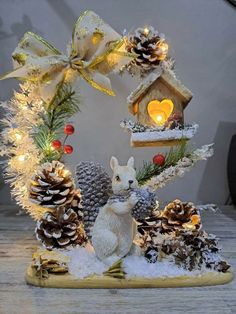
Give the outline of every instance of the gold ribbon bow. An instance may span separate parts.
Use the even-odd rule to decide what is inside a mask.
[[[120,68],[129,62],[132,55],[126,52],[124,39],[107,24],[97,15],[91,11],[86,11],[79,18],[75,24],[69,51],[68,56],[64,55],[45,40],[39,36],[31,32],[27,32],[19,43],[12,55],[14,70],[4,75],[1,79],[12,78],[16,78],[38,82],[42,99],[48,103],[52,100],[62,83],[68,81],[72,83],[80,74],[91,86],[109,95],[115,95],[111,87],[110,80],[106,75],[111,72]]]

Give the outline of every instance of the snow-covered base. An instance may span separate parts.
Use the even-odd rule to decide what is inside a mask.
[[[126,278],[132,277],[155,278],[174,277],[185,276],[198,276],[207,272],[209,273],[209,269],[196,270],[191,272],[180,267],[175,264],[169,260],[162,260],[161,262],[153,263],[148,263],[143,256],[129,256],[123,259],[123,268],[126,273]],[[79,248],[74,248],[68,251],[59,251],[62,253],[70,257],[69,268],[69,273],[75,277],[80,279],[85,278],[92,275],[101,275],[112,265],[108,265],[101,261],[97,259],[93,250],[91,247],[84,248],[78,247]],[[216,273],[216,271],[211,271]]]
[[[197,123],[189,127],[185,127],[184,129],[174,129],[172,130],[168,129],[161,131],[157,131],[135,132],[131,134],[131,143],[136,142],[134,143],[141,142],[150,142],[161,141],[182,140],[189,140],[196,134],[198,127]]]

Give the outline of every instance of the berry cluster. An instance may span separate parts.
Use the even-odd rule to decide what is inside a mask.
[[[73,147],[70,145],[65,145],[66,140],[68,137],[68,136],[73,134],[74,133],[74,129],[73,125],[69,124],[66,124],[64,128],[64,132],[66,136],[64,140],[63,145],[61,141],[57,139],[53,141],[52,140],[51,147],[56,150],[61,150],[63,147],[63,152],[66,154],[72,154],[73,152]]]

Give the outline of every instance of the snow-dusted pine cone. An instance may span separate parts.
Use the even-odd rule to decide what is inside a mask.
[[[138,201],[134,208],[132,210],[132,215],[136,220],[145,219],[146,217],[150,217],[151,213],[155,210],[156,210],[158,206],[157,199],[155,193],[154,193],[147,189],[142,188],[138,188],[133,190],[132,190],[136,195],[138,199]]]
[[[207,268],[216,270],[220,272],[226,272],[230,266],[227,262],[223,260],[219,254],[218,241],[214,235],[208,234],[203,231],[195,231],[193,232],[188,230],[182,231],[177,231],[177,236],[174,240],[175,244],[175,249],[173,253],[174,258],[176,264],[186,269],[191,271],[195,269],[200,269],[203,263]]]
[[[74,210],[74,211],[80,215],[82,214],[83,215],[81,211],[82,209],[82,204],[81,206],[82,200],[81,193],[79,189],[78,189],[74,191],[73,198],[70,205],[67,205],[67,207],[69,207]]]
[[[165,60],[168,52],[168,46],[165,40],[165,36],[157,31],[152,27],[146,28],[138,28],[135,32],[128,35],[127,39],[126,48],[128,52],[133,53],[138,56],[132,60],[128,69],[132,73],[132,66],[137,66],[140,70],[141,74],[151,71],[159,65],[161,61]]]
[[[30,201],[44,207],[49,208],[56,208],[66,204],[70,204],[73,198],[74,194],[74,190],[75,186],[70,171],[66,170],[64,164],[58,161],[51,161],[53,162],[48,162],[41,165],[37,172],[32,179],[29,193],[29,197]]]
[[[138,232],[143,236],[149,234],[149,239],[153,238],[159,234],[166,234],[178,231],[179,230],[200,230],[201,226],[201,219],[197,209],[196,208],[193,203],[187,202],[184,203],[179,200],[175,200],[168,204],[163,211],[154,211],[150,216],[145,219],[138,219]]]
[[[56,212],[46,212],[38,222],[35,231],[37,239],[48,249],[59,248],[64,248],[71,245],[84,245],[87,241],[87,239],[83,228],[82,221],[82,214],[79,210],[77,214],[72,208],[60,207],[54,211]]]
[[[162,230],[160,230],[162,233],[169,232],[180,229],[184,229],[197,230],[201,228],[201,219],[198,211],[194,204],[190,202],[181,202],[181,201],[177,199],[167,205],[162,213]]]
[[[111,180],[105,169],[98,163],[89,161],[85,161],[79,163],[76,168],[76,172],[77,184],[81,192],[82,200],[82,209],[84,216],[84,226],[86,233],[89,238],[91,237],[92,228],[98,214],[99,208],[105,205],[109,197],[112,193]]]

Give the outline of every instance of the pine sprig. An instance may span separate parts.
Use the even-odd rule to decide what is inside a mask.
[[[42,122],[36,126],[33,136],[34,141],[43,156],[41,162],[43,162],[55,160],[59,160],[62,156],[62,152],[56,151],[51,148],[52,141],[58,138],[62,135],[64,125],[68,119],[80,110],[79,103],[80,105],[80,98],[71,87],[69,84],[64,84],[58,91],[52,102],[49,105],[45,104],[45,113],[41,117]]]
[[[163,166],[160,166],[155,164],[151,162],[144,162],[143,167],[138,170],[137,175],[137,180],[140,186],[141,185],[142,185],[154,176],[155,176],[159,175],[162,171],[169,167],[176,165],[177,162],[181,159],[189,154],[186,149],[187,143],[186,145],[186,141],[184,141],[181,145],[176,148],[177,149],[171,148],[170,150],[165,156],[165,162]]]

